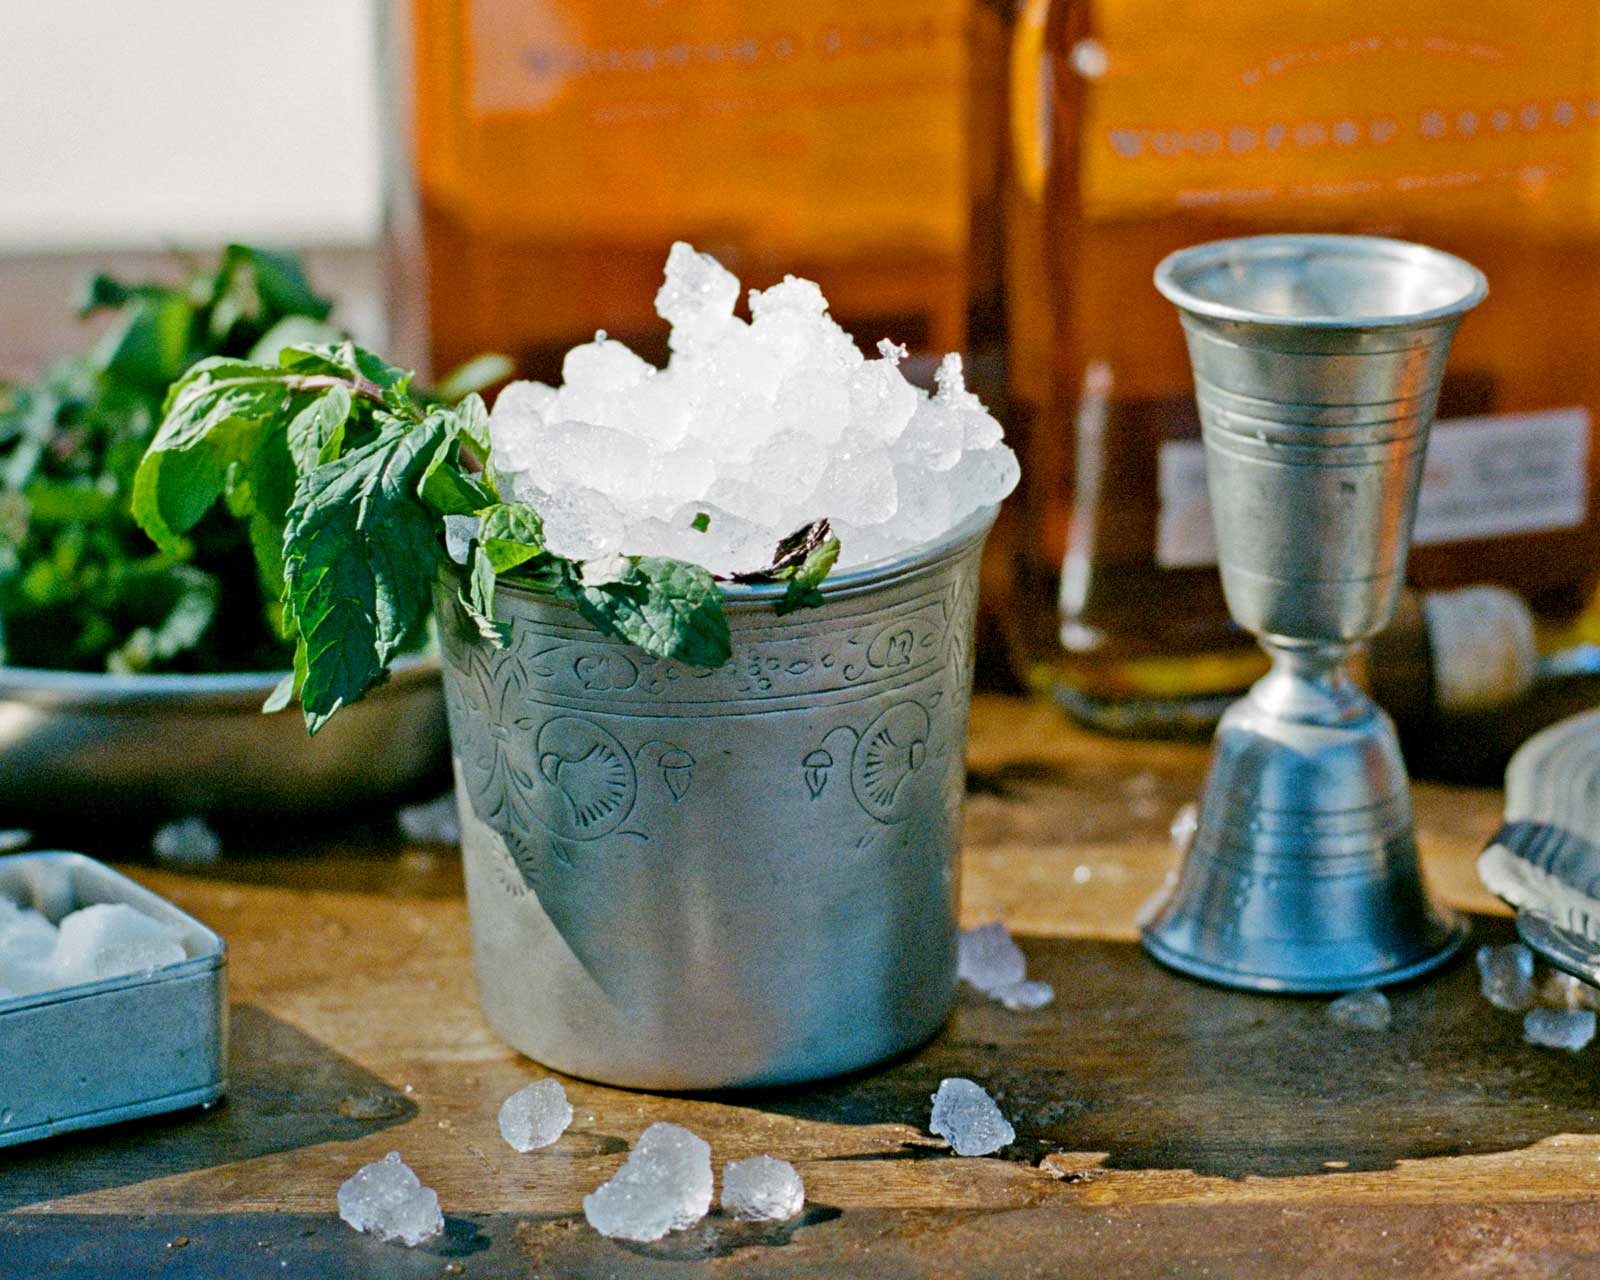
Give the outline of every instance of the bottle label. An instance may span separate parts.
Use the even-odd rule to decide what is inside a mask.
[[[1579,406],[1549,410],[1452,419],[1436,424],[1430,436],[1412,542],[1420,546],[1474,541],[1487,538],[1570,529],[1584,524],[1588,502],[1589,413]],[[1207,490],[1203,444],[1194,438],[1163,441],[1158,457],[1158,494],[1157,563],[1165,569],[1188,568],[1216,564],[1217,550]]]

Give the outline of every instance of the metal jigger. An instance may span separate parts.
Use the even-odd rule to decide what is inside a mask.
[[[1355,646],[1387,626],[1400,592],[1426,446],[1449,345],[1463,314],[1487,296],[1484,276],[1464,260],[1418,245],[1376,237],[1280,234],[1214,242],[1172,254],[1156,269],[1155,285],[1179,308],[1195,377],[1223,585],[1231,614],[1259,638],[1273,667],[1221,720],[1195,837],[1174,891],[1142,933],[1153,956],[1180,970],[1229,986],[1287,992],[1330,992],[1405,980],[1444,962],[1465,940],[1460,920],[1428,899],[1420,876],[1407,778],[1392,723],[1349,676],[1343,664]]]

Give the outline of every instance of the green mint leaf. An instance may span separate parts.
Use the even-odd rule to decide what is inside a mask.
[[[347,378],[356,382],[359,390],[364,383],[376,392],[385,406],[398,415],[420,419],[423,415],[421,408],[410,394],[411,372],[389,364],[373,353],[347,341],[336,345],[320,344],[287,347],[278,355],[281,368],[302,374],[321,374]]]
[[[830,534],[823,542],[811,548],[789,578],[784,598],[775,605],[775,611],[780,617],[803,608],[820,606],[826,601],[818,588],[836,563],[841,548],[838,537]]]
[[[225,490],[247,481],[253,471],[270,463],[276,471],[279,459],[268,457],[268,440],[275,439],[282,450],[282,432],[271,428],[289,413],[293,397],[277,369],[219,357],[200,362],[169,391],[165,417],[139,465],[133,484],[132,514],[158,546],[172,555],[182,556],[186,549],[180,536],[192,528]],[[235,510],[248,512],[253,506],[247,502]]]
[[[481,510],[477,541],[496,574],[502,574],[512,570],[541,554],[544,550],[542,523],[536,512],[525,504],[499,504]]]
[[[193,305],[183,293],[146,286],[134,291],[115,324],[97,343],[90,361],[101,374],[157,393],[181,374],[190,361],[190,339],[195,313]]]
[[[331,310],[331,303],[314,293],[294,258],[256,247],[230,243],[226,248],[206,291],[208,306],[205,322],[205,341],[210,349],[248,349],[287,315],[297,315],[323,321]]]
[[[353,404],[351,394],[346,386],[340,384],[332,387],[313,400],[290,421],[286,430],[288,448],[297,470],[303,474],[339,455]]]
[[[269,714],[284,710],[298,694],[306,675],[306,647],[303,639],[297,639],[294,650],[293,667],[278,684],[263,705],[262,712]]]
[[[458,434],[461,429],[459,415],[452,415],[451,411],[434,409],[431,414],[447,424],[446,438],[426,468],[419,490],[421,499],[441,515],[468,515],[475,514],[498,501],[497,495],[480,477],[472,475],[461,464],[462,442]]]
[[[481,397],[474,392],[461,398],[455,409],[458,428],[463,438],[470,444],[480,461],[487,460],[490,454],[489,413]]]
[[[698,512],[691,522],[690,528],[698,532],[706,532],[710,526],[710,517],[708,513],[702,512]]]
[[[481,545],[474,545],[472,552],[466,587],[457,594],[461,605],[483,638],[497,648],[503,648],[509,642],[509,626],[495,621],[494,596],[497,577],[493,563]]]
[[[159,585],[168,588],[173,595],[165,617],[158,625],[138,627],[129,634],[122,644],[108,654],[106,668],[113,675],[144,672],[197,646],[215,616],[220,596],[220,585],[212,576],[191,567],[179,565],[171,568]]]
[[[382,679],[390,661],[413,641],[428,617],[432,582],[442,555],[435,516],[416,496],[424,473],[448,434],[449,420],[433,415],[418,425],[380,414],[378,438],[302,476],[285,529],[285,612],[306,646],[306,673],[300,694],[308,729],[314,734],[339,708],[354,701]]]
[[[565,592],[586,618],[603,631],[626,640],[655,655],[706,668],[720,667],[731,655],[731,641],[720,593],[711,574],[698,566],[662,558],[642,558],[633,562],[634,573],[626,580],[595,585],[569,581]]]

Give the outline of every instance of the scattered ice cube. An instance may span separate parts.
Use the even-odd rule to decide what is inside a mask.
[[[163,864],[183,868],[203,868],[215,865],[222,855],[222,843],[216,831],[200,816],[190,816],[161,826],[154,834],[151,846],[154,857]]]
[[[988,1093],[970,1079],[945,1078],[934,1095],[930,1128],[932,1133],[945,1139],[957,1154],[963,1156],[987,1155],[1004,1147],[1015,1139],[1015,1131]]]
[[[1036,980],[1027,980],[997,988],[991,994],[1008,1009],[1014,1011],[1033,1011],[1047,1006],[1054,1001],[1054,989],[1049,983]]]
[[[625,1164],[613,1177],[583,1199],[584,1215],[591,1226],[604,1235],[643,1242],[659,1239],[670,1232],[693,1226],[707,1214],[713,1199],[713,1177],[709,1145],[686,1128],[666,1122],[656,1122],[646,1129]]]
[[[146,973],[185,960],[186,952],[172,929],[125,904],[96,904],[73,912],[62,919],[51,963],[66,984],[91,982],[129,974]]]
[[[1587,1009],[1567,1009],[1533,1008],[1524,1015],[1524,1039],[1531,1044],[1574,1051],[1584,1048],[1595,1037],[1597,1020],[1595,1011]]]
[[[1022,982],[1026,979],[1026,959],[1002,922],[993,922],[968,930],[963,930],[958,940],[958,977],[987,995]]]
[[[500,1108],[498,1118],[500,1132],[507,1143],[520,1153],[552,1145],[572,1123],[574,1113],[561,1084],[557,1080],[547,1078],[530,1083],[507,1097]]]
[[[1027,980],[1025,958],[1002,922],[993,923],[961,932],[958,941],[958,978],[1013,1011],[1028,1011],[1042,1008],[1054,1000],[1054,990],[1047,982]]]
[[[744,1221],[782,1221],[793,1217],[803,1209],[805,1194],[802,1179],[791,1163],[766,1155],[759,1155],[748,1159],[732,1161],[726,1164],[723,1171],[721,1204],[724,1211],[736,1219]]]
[[[458,810],[453,792],[447,792],[434,800],[401,808],[397,814],[397,822],[403,834],[413,842],[454,846],[459,844],[461,839]]]
[[[1332,1001],[1327,1007],[1327,1014],[1334,1021],[1342,1025],[1360,1030],[1377,1031],[1387,1030],[1391,1022],[1391,1004],[1385,994],[1378,990],[1361,990],[1348,993]]]
[[[481,524],[480,517],[471,515],[447,514],[444,518],[446,549],[450,559],[457,564],[463,565],[467,564],[472,541],[477,537]]]
[[[0,829],[0,853],[6,853],[21,849],[30,843],[33,838],[33,832],[27,829],[19,828]]]
[[[1510,1011],[1523,1011],[1535,1002],[1533,953],[1520,942],[1501,947],[1480,946],[1476,954],[1482,996],[1497,1007]]]
[[[437,1193],[422,1185],[417,1175],[403,1162],[398,1152],[390,1152],[384,1159],[364,1166],[340,1186],[337,1197],[340,1217],[356,1230],[386,1241],[395,1241],[414,1248],[439,1234],[445,1229]]]
[[[499,393],[490,422],[493,461],[511,495],[540,509],[549,549],[579,561],[621,553],[690,558],[725,576],[766,565],[779,539],[826,516],[841,537],[840,569],[900,553],[939,537],[971,513],[1001,500],[1016,484],[1019,468],[998,424],[965,387],[959,355],[944,358],[932,396],[908,382],[900,366],[906,351],[886,337],[870,359],[832,318],[816,284],[792,277],[750,296],[748,323],[734,314],[740,283],[715,260],[680,242],[672,247],[656,305],[670,327],[671,360],[658,370],[603,333],[567,353],[562,387],[515,382]],[[746,523],[744,528],[717,520],[698,542],[685,539],[683,514],[714,507]],[[466,549],[458,530],[451,554]]]

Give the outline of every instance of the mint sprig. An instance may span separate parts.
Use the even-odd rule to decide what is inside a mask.
[[[297,690],[310,732],[385,678],[390,661],[415,642],[428,617],[432,585],[447,560],[441,535],[447,515],[477,520],[458,601],[488,643],[504,644],[505,628],[495,617],[495,587],[504,580],[571,602],[597,628],[659,656],[713,669],[732,656],[720,587],[707,569],[657,557],[619,557],[603,567],[571,561],[548,551],[537,511],[502,497],[488,468],[487,412],[476,394],[452,408],[427,401],[411,390],[411,375],[352,344],[284,346],[274,364],[234,360],[203,360],[171,387],[162,423],[137,469],[133,513],[157,544],[173,550],[219,500],[248,524],[265,577],[282,582],[283,631],[295,643],[295,672],[267,705],[281,708]],[[840,549],[823,520],[779,544],[772,568],[739,580],[788,583],[779,613],[822,602],[818,589]]]

